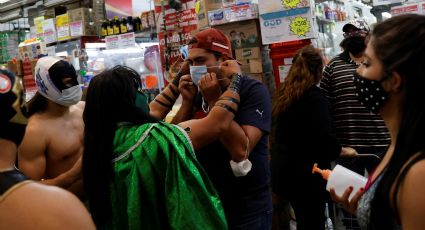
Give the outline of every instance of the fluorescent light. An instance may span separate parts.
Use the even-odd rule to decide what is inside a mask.
[[[0,4],[6,3],[7,2],[11,0],[0,0]]]
[[[62,4],[63,3],[69,3],[77,1],[78,0],[73,1],[67,0],[45,0],[44,2],[44,6],[46,7],[50,7]]]
[[[56,56],[60,57],[64,57],[68,56],[68,55],[67,51],[62,51],[64,52],[60,52],[56,53]]]
[[[85,43],[85,48],[88,49],[104,48],[106,48],[106,43]]]
[[[17,9],[17,10],[10,11],[2,13],[0,13],[0,22],[5,22],[22,17],[22,11],[21,9]]]

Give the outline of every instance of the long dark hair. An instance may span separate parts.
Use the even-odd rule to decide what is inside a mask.
[[[386,72],[397,72],[403,79],[404,94],[402,112],[402,117],[396,142],[394,153],[388,164],[386,171],[377,189],[375,197],[372,202],[370,229],[393,229],[393,222],[389,221],[393,215],[398,219],[397,198],[399,187],[411,165],[410,163],[405,167],[407,163],[414,156],[415,161],[425,158],[425,143],[425,98],[423,94],[425,91],[425,75],[423,71],[425,64],[425,16],[410,14],[409,15],[397,16],[387,20],[375,27],[370,43],[375,51],[377,58],[382,62]],[[393,194],[391,188],[395,184],[395,191]],[[414,155],[421,153],[417,156]]]
[[[323,59],[319,51],[312,46],[309,45],[302,48],[297,52],[293,60],[293,63],[289,71],[288,75],[285,79],[282,86],[277,92],[273,101],[273,116],[277,116],[284,111],[295,101],[301,97],[306,90],[317,84],[320,80],[322,75],[323,65]]]
[[[86,100],[86,104],[83,116],[85,126],[84,137],[83,171],[84,181],[84,185],[89,201],[91,214],[98,228],[103,228],[111,223],[112,214],[110,196],[110,181],[112,169],[111,161],[113,157],[113,141],[118,122],[129,122],[137,125],[156,121],[140,108],[136,107],[135,102],[136,92],[140,86],[140,77],[138,73],[128,67],[117,66],[112,69],[103,72],[92,79],[88,88]]]

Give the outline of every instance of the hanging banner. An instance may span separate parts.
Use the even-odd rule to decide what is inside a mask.
[[[308,7],[310,7],[310,1],[306,0],[259,0],[259,5],[258,3],[260,15],[261,14],[271,13],[275,12],[286,11],[292,9]]]
[[[123,17],[132,16],[133,14],[133,0],[105,0],[105,4],[106,14],[108,19],[112,19],[115,17],[113,16]]]
[[[424,14],[425,12],[423,9],[424,9],[425,5],[425,3],[416,3],[412,4],[408,4],[400,6],[396,6],[391,8],[391,15],[394,16],[398,15],[411,13],[418,14]]]
[[[390,4],[403,2],[406,0],[373,0],[373,6],[385,5],[389,5]]]
[[[269,44],[274,43],[283,42],[306,39],[314,37],[311,10],[308,6],[304,8],[299,8],[291,10],[277,12],[260,15],[260,20],[261,32],[263,44]]]
[[[313,28],[312,14],[310,5],[310,1],[304,0],[259,0],[260,24],[262,39],[263,44],[267,44],[307,39],[314,37]]]

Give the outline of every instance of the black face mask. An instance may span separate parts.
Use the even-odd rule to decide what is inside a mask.
[[[344,42],[345,44],[346,50],[349,52],[353,55],[357,55],[364,51],[366,47],[365,40],[365,38],[363,37],[347,37]]]
[[[388,94],[383,88],[381,84],[387,77],[382,80],[378,81],[372,80],[367,79],[359,75],[356,70],[354,74],[354,80],[356,95],[365,108],[378,115],[380,109],[388,98]]]

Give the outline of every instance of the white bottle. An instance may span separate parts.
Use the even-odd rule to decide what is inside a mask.
[[[332,187],[335,191],[336,195],[341,196],[344,194],[345,190],[351,186],[354,187],[349,197],[350,201],[354,195],[362,188],[364,188],[367,182],[367,178],[364,177],[340,165],[336,165],[333,170],[322,170],[318,168],[316,163],[313,167],[313,173],[317,172],[323,175],[321,176],[328,181],[326,187],[329,192]]]

